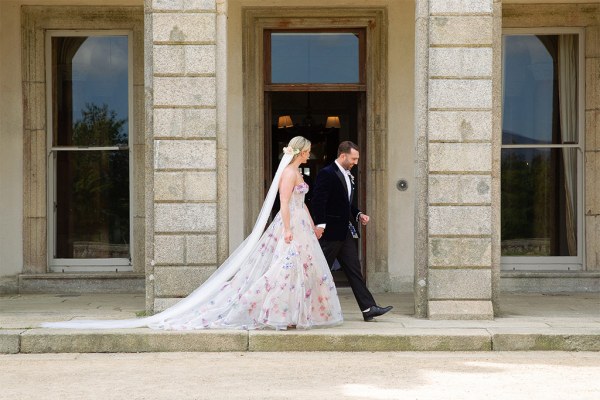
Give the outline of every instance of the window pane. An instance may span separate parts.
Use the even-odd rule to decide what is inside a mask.
[[[576,211],[577,197],[577,149],[502,149],[501,200],[501,249],[503,256],[577,256],[577,215]]]
[[[124,36],[105,36],[103,37],[52,37],[53,115],[53,146],[105,146],[128,145],[128,38]]]
[[[503,144],[546,144],[577,143],[577,82],[578,44],[577,35],[510,35],[504,37],[503,126]]]
[[[357,34],[351,33],[271,33],[271,83],[359,83],[359,38]]]
[[[128,151],[63,151],[57,153],[56,200],[56,258],[129,258],[129,158]]]

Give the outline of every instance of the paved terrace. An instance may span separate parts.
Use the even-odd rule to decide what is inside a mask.
[[[310,330],[266,331],[159,331],[148,329],[110,330],[58,330],[37,328],[41,322],[74,319],[116,319],[135,318],[144,308],[144,296],[140,294],[82,295],[16,295],[0,296],[0,353],[58,353],[119,352],[230,351],[505,351],[540,350],[600,351],[600,293],[578,293],[555,295],[529,294],[508,294],[501,296],[500,304],[501,314],[493,321],[458,321],[418,319],[412,316],[413,310],[412,295],[403,293],[376,294],[376,298],[381,305],[395,305],[393,312],[371,323],[364,323],[351,293],[344,288],[339,290],[345,317],[344,325],[334,328]]]

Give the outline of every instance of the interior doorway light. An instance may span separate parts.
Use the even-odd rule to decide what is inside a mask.
[[[283,115],[285,116],[280,116],[278,119],[278,128],[280,129],[285,128],[289,128],[293,127],[293,123],[291,119],[291,116],[287,115]]]
[[[328,116],[327,119],[325,127],[328,128],[340,128],[340,121],[339,116]]]

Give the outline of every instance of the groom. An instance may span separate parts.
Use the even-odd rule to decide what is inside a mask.
[[[352,205],[352,200],[355,193],[354,177],[349,173],[352,167],[358,164],[359,156],[358,146],[350,141],[344,141],[339,145],[337,159],[331,164],[320,170],[317,176],[315,185],[312,191],[311,209],[315,227],[315,232],[320,241],[321,246],[330,268],[337,258],[349,282],[355,297],[361,310],[365,321],[372,321],[374,317],[380,316],[391,310],[393,306],[381,307],[377,305],[372,295],[366,286],[361,270],[357,248],[358,233],[352,222],[360,223],[365,226],[369,221],[369,216],[361,212]]]

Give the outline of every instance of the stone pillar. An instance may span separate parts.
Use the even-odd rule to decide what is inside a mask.
[[[223,159],[223,154],[217,154],[217,94],[216,65],[217,13],[215,0],[146,0],[146,42],[147,134],[151,147],[147,156],[147,172],[152,176],[148,180],[147,194],[149,198],[147,236],[149,251],[147,270],[147,308],[157,312],[167,307],[188,294],[214,272],[220,257],[217,244],[219,231],[219,215],[223,213],[219,203],[217,186],[222,186],[222,178],[218,177],[218,159]]]
[[[585,265],[587,271],[600,271],[600,17],[600,4],[593,6],[588,6],[580,5],[581,9],[577,9],[576,13],[581,20],[581,25],[586,24],[585,33],[585,85],[586,89],[585,106],[585,180],[584,188],[585,192],[585,238],[579,240],[586,240],[585,245],[586,252]],[[565,5],[556,7],[569,7]]]
[[[423,216],[427,221],[418,221],[417,230],[427,245],[427,252],[421,251],[417,262],[426,268],[417,269],[417,292],[421,287],[422,298],[417,298],[417,306],[427,310],[427,317],[434,319],[493,319],[493,300],[492,246],[496,212],[492,210],[493,196],[493,141],[493,110],[496,99],[493,88],[495,35],[499,35],[494,26],[494,0],[431,0],[417,3],[417,29],[422,28],[422,20],[426,19],[427,31],[417,35],[417,63],[423,64],[425,72],[418,83],[427,101],[417,102],[417,131],[423,134],[417,144],[417,166],[421,165],[421,180],[428,179],[421,184],[423,196],[417,200],[425,203]]]

